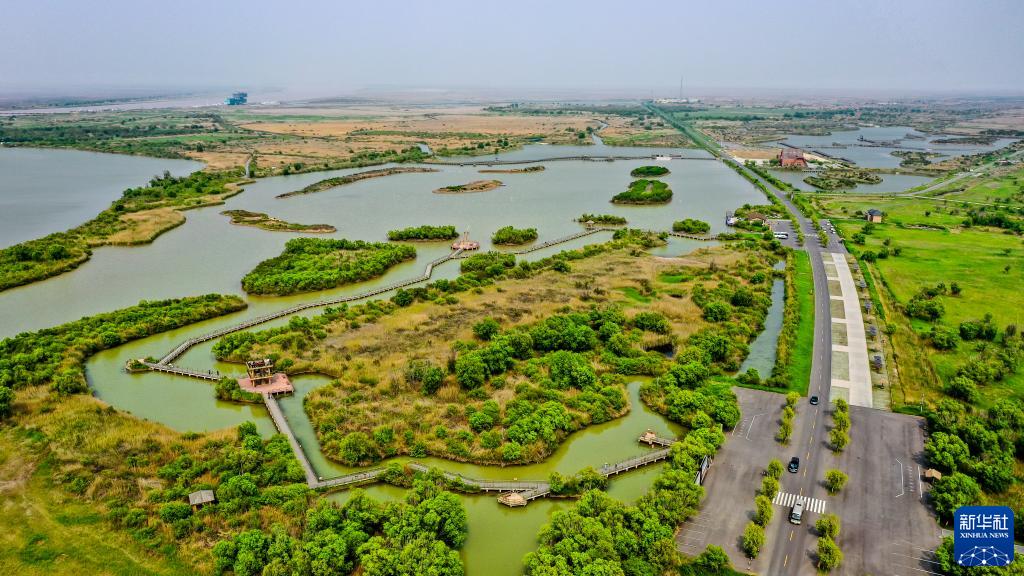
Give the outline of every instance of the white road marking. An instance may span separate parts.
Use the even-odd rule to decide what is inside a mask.
[[[806,511],[812,512],[820,514],[824,513],[826,506],[826,501],[821,499],[815,498],[805,497],[795,494],[779,491],[773,500],[773,504],[788,508],[792,507],[799,500],[803,500]]]
[[[746,433],[745,438],[749,440],[750,438],[750,433],[752,429],[754,422],[758,416],[763,415],[767,413],[760,413],[751,416],[750,422],[747,428],[747,432]]]
[[[905,494],[904,485],[904,474],[902,462],[897,458],[896,461],[898,465],[900,472],[901,477],[900,486],[900,493],[894,497],[900,497]]]

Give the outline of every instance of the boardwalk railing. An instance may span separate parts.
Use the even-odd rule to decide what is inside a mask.
[[[168,364],[164,364],[147,362],[141,362],[151,370],[166,373],[195,378],[213,381],[219,381],[222,376],[215,372],[203,371],[180,367]]]
[[[715,239],[711,236],[707,235],[701,235],[679,232],[672,231],[668,233],[669,235],[689,239],[703,241],[709,241]]]

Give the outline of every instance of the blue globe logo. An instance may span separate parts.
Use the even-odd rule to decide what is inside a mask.
[[[961,553],[957,559],[958,564],[966,567],[989,566],[1006,566],[1010,564],[1011,560],[1009,555],[993,546],[975,546]]]

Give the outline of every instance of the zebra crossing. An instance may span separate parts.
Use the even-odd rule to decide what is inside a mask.
[[[785,507],[792,507],[799,499],[804,501],[805,510],[820,514],[824,513],[826,505],[825,500],[797,495],[780,491],[778,492],[773,500],[773,503]]]

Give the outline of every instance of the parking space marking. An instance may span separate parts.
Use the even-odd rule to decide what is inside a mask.
[[[805,510],[823,515],[826,507],[826,501],[821,499],[805,497],[795,494],[779,491],[773,500],[773,504],[779,505],[783,507],[792,507],[799,500],[804,500]]]

